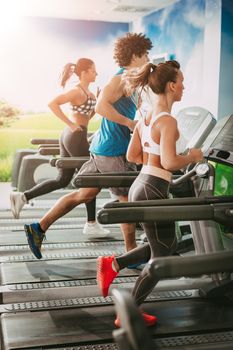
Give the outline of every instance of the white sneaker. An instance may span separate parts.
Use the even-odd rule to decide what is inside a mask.
[[[14,218],[18,219],[20,215],[20,212],[23,207],[27,202],[26,198],[25,197],[24,193],[20,192],[12,192],[10,195],[11,210],[14,217]]]
[[[89,222],[85,223],[83,231],[83,234],[87,235],[87,236],[89,239],[94,238],[102,238],[106,237],[110,234],[110,230],[106,229],[104,229],[98,222],[92,223],[87,223]]]

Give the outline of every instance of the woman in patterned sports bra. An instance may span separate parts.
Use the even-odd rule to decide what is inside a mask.
[[[87,137],[87,132],[88,122],[94,114],[96,99],[94,95],[89,89],[89,84],[95,81],[97,74],[94,62],[90,59],[86,58],[80,58],[76,64],[70,63],[66,64],[63,70],[61,80],[61,86],[64,88],[68,80],[72,75],[76,75],[79,80],[77,85],[68,91],[58,96],[48,104],[53,113],[67,125],[60,137],[60,157],[68,157],[89,156],[89,143]],[[20,210],[23,208],[23,205],[33,198],[67,186],[70,182],[76,169],[59,169],[59,176],[55,179],[47,180],[37,185],[31,189],[23,193],[15,192],[11,194],[11,204],[12,212],[15,217],[19,217]],[[103,229],[95,220],[95,213],[96,209],[95,200],[86,204],[88,220],[84,227],[83,231],[89,238],[104,237],[109,234],[109,230]],[[63,112],[61,106],[68,103],[71,105],[72,114],[69,117]]]
[[[203,156],[200,149],[191,149],[187,155],[179,155],[176,148],[176,142],[179,137],[179,133],[176,120],[171,114],[173,103],[181,100],[184,87],[183,84],[183,75],[180,69],[179,63],[175,61],[167,61],[156,66],[151,63],[146,64],[140,71],[135,74],[128,74],[127,82],[132,90],[139,87],[143,89],[149,87],[157,96],[152,115],[148,115],[144,120],[139,121],[134,130],[127,154],[128,161],[142,164],[142,168],[140,173],[132,185],[129,192],[129,201],[134,201],[162,199],[168,198],[170,181],[171,181],[172,171],[180,169],[191,163],[195,163],[202,160]],[[121,269],[134,264],[146,262],[151,258],[170,255],[176,250],[176,243],[175,226],[174,222],[149,222],[142,225],[147,236],[148,242],[121,256],[98,257],[98,266],[97,279],[102,295],[107,296],[110,285]],[[137,304],[141,305],[152,290],[158,281],[154,280],[150,275],[146,266],[136,281],[132,294]],[[148,326],[156,324],[157,317],[143,313],[144,320]],[[118,317],[115,321],[116,326],[120,325]]]

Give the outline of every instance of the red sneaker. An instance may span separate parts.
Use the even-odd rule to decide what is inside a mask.
[[[115,258],[114,256],[110,256],[106,257],[100,256],[97,260],[97,281],[99,288],[101,292],[104,297],[108,296],[108,291],[110,286],[112,282],[118,274],[118,272],[114,271],[112,267],[112,263]]]
[[[157,322],[157,317],[152,315],[150,315],[146,313],[142,313],[143,318],[146,325],[149,326],[154,326]],[[114,323],[117,328],[120,328],[121,327],[119,318],[118,317],[116,318]]]

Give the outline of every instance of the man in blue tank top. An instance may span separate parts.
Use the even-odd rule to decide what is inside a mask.
[[[128,33],[116,41],[114,49],[114,59],[121,69],[112,78],[102,91],[97,101],[96,110],[102,117],[101,125],[90,146],[90,160],[85,163],[80,170],[77,176],[82,174],[89,173],[116,172],[125,172],[136,169],[136,165],[126,161],[126,154],[130,138],[130,131],[133,131],[136,124],[134,120],[136,111],[138,106],[138,100],[135,92],[130,97],[124,93],[124,85],[122,77],[124,70],[134,69],[138,68],[148,62],[148,52],[152,47],[152,43],[150,39],[141,34],[132,33]],[[80,204],[90,202],[100,192],[101,188],[82,188],[60,198],[48,212],[44,215],[40,221],[29,225],[25,225],[25,230],[29,246],[36,258],[41,259],[41,246],[47,230],[55,221]],[[135,224],[121,224],[127,252],[136,247],[135,234]],[[110,188],[111,192],[121,201],[128,201],[128,188]],[[73,179],[74,186],[76,181]]]
[[[136,124],[134,120],[138,104],[138,97],[136,92],[130,96],[126,96],[124,92],[124,84],[122,80],[122,75],[125,70],[138,68],[148,62],[148,51],[153,47],[150,39],[141,34],[132,33],[128,33],[123,37],[119,38],[115,43],[114,58],[120,69],[112,78],[102,91],[98,99],[95,111],[103,117],[101,123],[100,128],[93,139],[90,148],[91,158],[80,170],[79,174],[97,172],[124,172],[136,170],[136,165],[128,162],[125,157],[130,139],[130,133]],[[135,225],[131,224],[122,224],[121,227],[124,237],[127,250],[131,250],[136,246],[135,235]],[[118,197],[119,201],[128,201],[128,188],[110,188],[111,192]]]

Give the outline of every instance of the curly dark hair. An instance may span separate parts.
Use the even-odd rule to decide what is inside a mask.
[[[151,40],[141,33],[137,34],[138,33],[126,33],[125,37],[118,38],[115,43],[114,51],[114,55],[113,57],[118,65],[121,67],[126,67],[131,64],[133,54],[134,54],[139,57],[143,55],[153,47]]]

